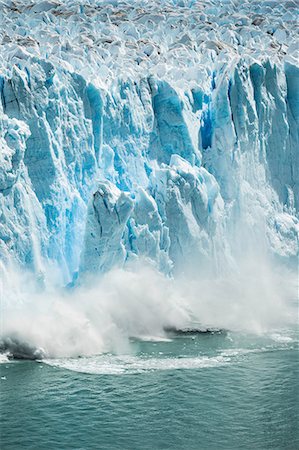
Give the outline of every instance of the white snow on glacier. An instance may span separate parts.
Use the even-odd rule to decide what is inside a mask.
[[[101,0],[1,0],[0,5],[0,99],[0,271],[6,297],[11,271],[26,269],[34,273],[41,286],[74,284],[90,274],[95,275],[143,261],[148,262],[168,276],[190,274],[192,278],[207,273],[216,277],[228,273],[237,273],[246,258],[260,267],[267,258],[290,262],[298,257],[299,157],[298,127],[299,115],[298,23],[295,1],[185,0],[139,0],[133,1]]]

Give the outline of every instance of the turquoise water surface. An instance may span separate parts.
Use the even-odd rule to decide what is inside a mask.
[[[109,354],[89,358],[61,359],[38,362],[1,360],[1,450],[16,449],[56,450],[61,449],[145,450],[166,449],[194,450],[249,449],[294,450],[299,448],[298,407],[298,342],[295,332],[283,331],[259,337],[233,333],[203,335],[173,336],[163,342],[132,341],[129,355],[118,356]]]

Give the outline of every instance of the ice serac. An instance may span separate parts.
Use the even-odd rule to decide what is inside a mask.
[[[126,253],[123,241],[124,231],[131,212],[133,208],[133,203],[128,194],[121,191],[114,185],[111,182],[107,181],[99,184],[97,189],[93,196],[87,215],[86,234],[84,245],[84,252],[82,256],[82,271],[103,272],[109,270],[116,264],[123,264],[126,257]]]
[[[254,2],[170,2],[136,1],[133,5],[115,2],[33,1],[2,3],[0,95],[0,257],[3,264],[16,263],[44,277],[50,272],[59,274],[57,283],[66,284],[86,273],[101,273],[139,259],[148,260],[168,276],[184,270],[199,271],[235,267],[236,261],[254,248],[284,259],[294,258],[298,253],[299,153],[298,125],[299,116],[297,48],[295,41],[296,8],[291,0],[283,8],[281,2],[271,1],[265,5]]]

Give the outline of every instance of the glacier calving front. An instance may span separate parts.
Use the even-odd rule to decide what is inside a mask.
[[[2,51],[0,82],[0,257],[3,267],[14,262],[43,277],[49,272],[59,274],[59,283],[66,284],[88,272],[102,272],[141,258],[151,261],[163,272],[170,275],[182,270],[198,272],[212,269],[217,272],[236,265],[237,259],[257,249],[285,258],[295,257],[298,252],[299,162],[298,137],[299,106],[298,93],[299,77],[294,40],[295,9],[290,1],[284,9],[275,0],[261,6],[254,2],[239,3],[233,14],[230,1],[213,5],[206,2],[166,2],[158,7],[154,2],[136,1],[134,6],[115,2],[71,2],[37,1],[29,3],[3,2]]]

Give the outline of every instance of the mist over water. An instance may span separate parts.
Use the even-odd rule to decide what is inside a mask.
[[[88,356],[108,352],[119,354],[131,352],[130,338],[134,337],[146,340],[159,340],[168,339],[164,329],[170,327],[181,329],[193,327],[213,328],[261,334],[277,330],[289,325],[297,320],[295,300],[297,295],[296,277],[294,273],[268,263],[255,260],[246,259],[231,276],[197,278],[181,275],[174,279],[168,278],[146,264],[130,266],[125,269],[114,269],[99,278],[91,277],[82,281],[80,286],[71,289],[39,288],[28,273],[7,273],[6,280],[1,292],[1,340],[6,342],[11,341],[26,345],[40,357],[67,357]]]

